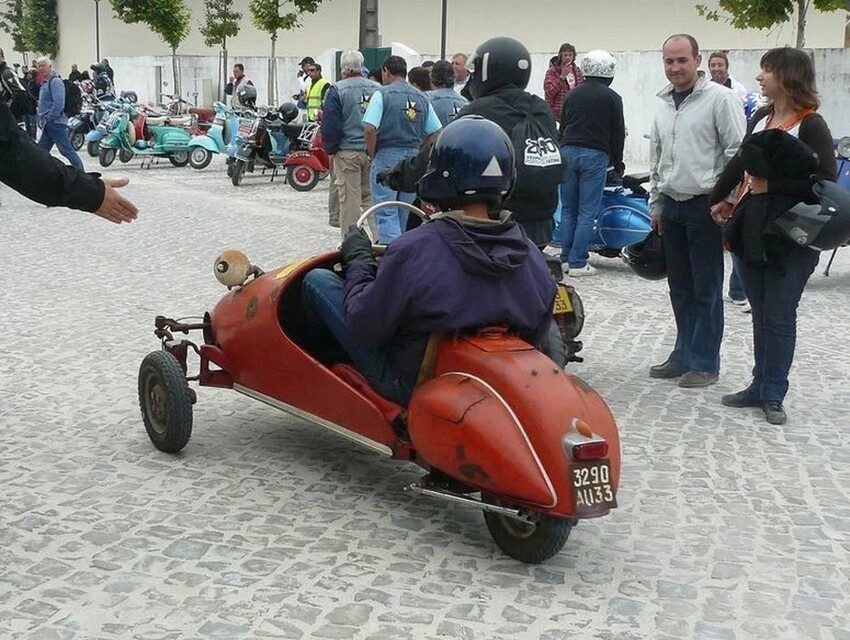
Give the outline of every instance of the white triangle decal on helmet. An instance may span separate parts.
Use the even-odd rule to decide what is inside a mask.
[[[495,156],[492,156],[491,160],[481,175],[483,177],[504,177],[504,175]]]

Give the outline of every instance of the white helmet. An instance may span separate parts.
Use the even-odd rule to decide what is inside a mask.
[[[604,78],[613,78],[615,74],[615,70],[617,62],[613,55],[604,50],[592,50],[585,54],[579,61],[579,66],[582,72],[586,76]]]

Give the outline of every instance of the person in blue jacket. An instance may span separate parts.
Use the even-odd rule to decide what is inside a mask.
[[[512,188],[515,174],[513,145],[500,126],[476,115],[455,120],[444,129],[434,145],[426,174],[419,183],[420,197],[441,209],[434,220],[398,237],[389,246],[379,264],[373,255],[371,242],[363,231],[352,227],[341,245],[342,259],[347,268],[344,280],[329,269],[316,269],[306,274],[302,286],[305,305],[327,327],[377,393],[402,405],[408,404],[431,333],[450,333],[490,325],[507,325],[535,346],[543,346],[549,329],[556,286],[542,254],[500,205]]]

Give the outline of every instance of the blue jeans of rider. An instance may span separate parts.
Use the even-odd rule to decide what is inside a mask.
[[[63,123],[50,122],[45,124],[42,130],[41,136],[38,142],[39,147],[45,151],[49,152],[55,144],[62,155],[69,161],[71,165],[81,170],[85,170],[82,161],[77,153],[72,146],[68,134],[68,129],[67,125]]]
[[[592,238],[595,220],[603,195],[609,158],[605,152],[583,147],[566,145],[560,149],[565,168],[560,190],[562,208],[561,213],[561,261],[568,263],[570,268],[580,268],[586,265],[589,257],[588,246]]]
[[[697,196],[685,201],[678,201],[663,195],[662,227],[669,293],[677,327],[676,344],[668,360],[683,370],[713,373],[719,372],[720,350],[724,327],[722,295],[724,279],[724,262],[721,229],[711,218],[708,203],[708,196]]]
[[[361,347],[352,341],[346,328],[344,308],[343,279],[328,269],[315,269],[306,275],[302,284],[302,291],[305,305],[327,328],[349,356],[357,369],[380,395],[402,405],[406,405],[412,392],[412,388],[398,377],[392,366],[390,359],[383,349]]]
[[[788,390],[788,376],[793,361],[796,343],[796,329],[797,309],[803,291],[819,260],[819,253],[805,248],[789,245],[788,252],[777,261],[763,266],[744,265],[744,283],[752,311],[754,360],[750,390],[761,403],[775,401],[782,402]]]
[[[386,186],[377,183],[375,179],[378,173],[392,168],[401,161],[417,154],[418,150],[414,148],[402,148],[387,147],[378,148],[372,160],[370,171],[370,183],[373,203],[377,204],[381,202],[396,200],[413,203],[416,193],[397,192]],[[386,244],[397,238],[406,229],[408,214],[407,210],[394,207],[388,207],[378,211],[375,216],[379,242]]]

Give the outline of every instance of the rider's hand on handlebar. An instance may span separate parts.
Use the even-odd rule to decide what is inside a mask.
[[[372,253],[372,243],[364,229],[359,229],[352,224],[342,242],[340,249],[343,261],[348,265],[357,264],[363,264],[369,266],[376,266],[377,262]]]

